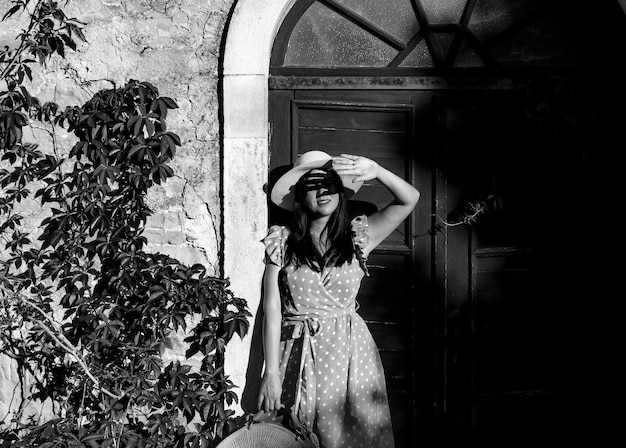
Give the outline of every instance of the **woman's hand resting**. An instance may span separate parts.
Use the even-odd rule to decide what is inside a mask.
[[[379,165],[375,162],[365,157],[347,154],[343,154],[339,157],[333,159],[333,169],[339,174],[343,176],[353,177],[353,182],[374,180],[378,175]]]
[[[267,371],[262,380],[257,405],[258,409],[267,412],[269,412],[281,409],[283,406],[281,402],[282,388],[280,377],[278,374],[268,374]]]

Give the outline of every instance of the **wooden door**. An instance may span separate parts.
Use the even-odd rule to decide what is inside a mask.
[[[566,332],[563,323],[564,306],[577,256],[574,226],[564,226],[570,212],[565,204],[546,199],[555,196],[568,203],[566,195],[572,184],[568,179],[577,164],[576,146],[557,138],[558,129],[548,123],[531,125],[521,112],[519,97],[514,91],[475,91],[471,92],[440,92],[435,100],[438,119],[436,196],[438,227],[435,259],[441,267],[436,273],[440,302],[441,369],[444,382],[439,405],[445,407],[444,430],[445,438],[458,442],[472,441],[487,446],[529,443],[540,439],[548,443],[562,443],[571,432],[565,431],[571,417],[563,379],[567,377]]]
[[[513,443],[538,438],[560,440],[569,416],[566,389],[565,330],[561,324],[563,296],[568,294],[567,273],[575,271],[575,227],[558,225],[568,221],[567,202],[545,201],[546,191],[564,198],[571,185],[570,173],[577,169],[576,144],[555,141],[555,127],[538,126],[525,118],[516,89],[387,91],[365,90],[280,90],[271,92],[271,167],[289,166],[299,153],[317,148],[335,155],[344,152],[367,156],[413,183],[423,193],[415,212],[369,258],[372,276],[364,280],[359,298],[360,310],[378,344],[386,372],[397,447],[410,447],[444,440],[456,442],[473,441],[484,444]],[[371,212],[392,200],[385,188],[374,182],[365,185],[354,199],[353,213]],[[285,218],[271,208],[273,221]]]
[[[377,343],[385,370],[397,447],[413,447],[419,435],[414,434],[417,420],[429,418],[431,398],[423,396],[433,393],[432,381],[434,364],[433,343],[433,313],[423,311],[432,306],[428,292],[431,262],[431,242],[429,238],[415,238],[417,234],[427,235],[430,224],[430,152],[424,143],[431,128],[426,114],[432,111],[430,104],[432,95],[428,93],[414,96],[401,92],[359,91],[306,91],[272,91],[271,106],[272,115],[271,164],[274,174],[294,162],[298,154],[311,150],[322,150],[334,155],[349,153],[368,157],[417,186],[425,197],[416,212],[395,230],[370,256],[368,261],[371,277],[364,278],[358,298],[360,311]],[[369,214],[389,203],[394,198],[379,182],[367,182],[350,201],[351,215]],[[271,208],[272,222],[279,222],[285,218],[279,209]]]

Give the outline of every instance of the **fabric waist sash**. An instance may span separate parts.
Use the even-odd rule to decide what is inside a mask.
[[[321,328],[321,321],[346,316],[353,316],[356,312],[356,308],[339,309],[334,312],[325,313],[322,315],[307,314],[283,316],[282,323],[283,330],[292,327],[291,333],[286,333],[283,338],[290,339],[298,339],[303,336],[314,336],[318,334]]]
[[[283,330],[281,337],[282,340],[291,339],[298,339],[302,338],[302,350],[299,365],[299,369],[298,378],[296,384],[296,391],[295,400],[292,411],[301,423],[305,423],[313,426],[315,415],[316,389],[316,380],[315,375],[307,375],[305,371],[305,360],[310,356],[314,367],[316,360],[315,345],[312,338],[318,334],[321,329],[321,322],[325,320],[334,319],[345,316],[349,316],[350,320],[348,324],[348,328],[351,333],[352,322],[351,319],[356,313],[356,307],[352,307],[318,315],[307,314],[297,315],[283,316],[282,324]],[[302,399],[304,395],[307,399]],[[347,335],[351,338],[351,334]]]

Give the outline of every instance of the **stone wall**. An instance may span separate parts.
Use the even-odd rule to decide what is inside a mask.
[[[85,34],[88,42],[80,46],[77,53],[67,53],[67,59],[55,59],[36,72],[31,91],[42,100],[53,100],[62,107],[83,103],[100,89],[123,85],[129,79],[147,81],[157,87],[162,95],[173,98],[180,107],[168,114],[168,128],[180,136],[183,143],[171,165],[176,175],[162,186],[155,186],[149,194],[149,204],[155,213],[148,221],[146,231],[150,250],[168,254],[187,264],[200,263],[206,266],[210,274],[220,275],[221,230],[221,153],[218,93],[218,68],[222,36],[233,0],[73,0],[65,8],[66,14],[86,23]],[[19,384],[14,367],[7,359],[0,359],[0,419],[10,419],[9,407],[12,398],[19,396]],[[0,23],[0,45],[12,45],[26,18],[25,14]],[[45,133],[33,128],[30,133],[25,133],[25,140],[46,143]],[[72,136],[61,132],[58,138],[63,149],[68,150],[73,145]],[[9,0],[0,0],[0,14],[4,14],[12,4]],[[171,358],[183,357],[182,346],[176,343]],[[228,372],[237,384],[242,372]],[[37,217],[38,206],[33,203],[31,216]],[[247,353],[231,355],[247,357]],[[41,412],[39,407],[32,412]]]

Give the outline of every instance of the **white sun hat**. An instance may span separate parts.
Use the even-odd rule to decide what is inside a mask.
[[[293,167],[278,179],[271,191],[270,199],[273,203],[286,210],[293,210],[294,206],[295,192],[295,186],[299,179],[310,170],[323,167],[330,161],[335,159],[325,152],[317,150],[312,150],[299,155]],[[362,181],[353,182],[353,176],[346,176],[340,175],[341,180],[344,187],[346,196],[349,197],[353,195],[359,190],[363,183]]]
[[[304,437],[300,437],[294,432],[280,424],[268,423],[255,423],[248,427],[243,427],[229,435],[219,444],[217,448],[320,448],[309,439]]]
[[[248,415],[246,424],[241,426],[218,444],[216,448],[320,448],[319,440],[316,434],[310,430],[309,426],[300,423],[289,409],[286,414],[283,409],[267,413],[260,411],[253,415]]]

